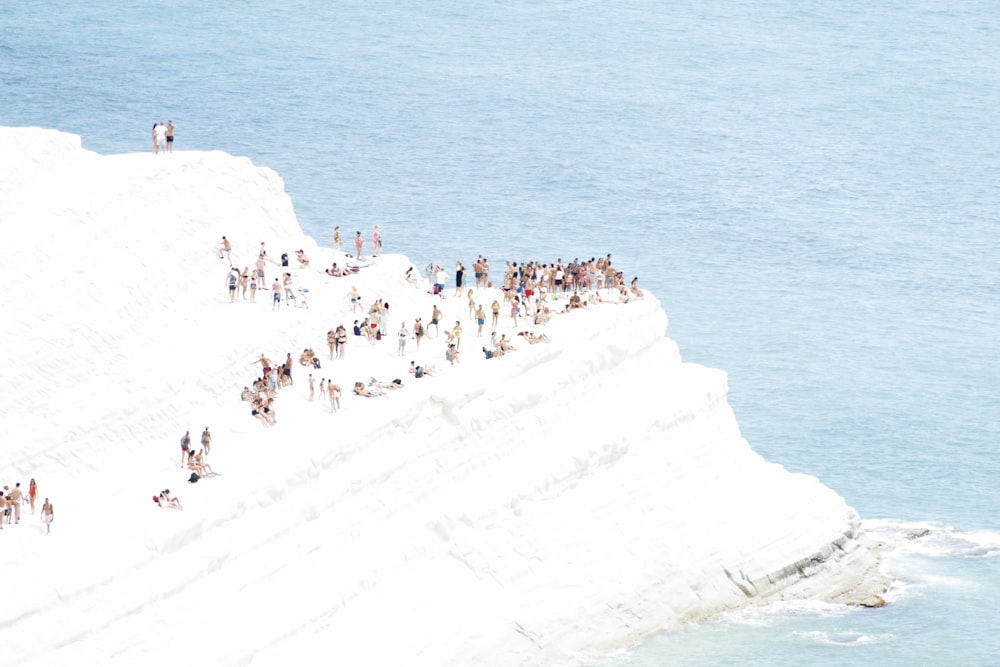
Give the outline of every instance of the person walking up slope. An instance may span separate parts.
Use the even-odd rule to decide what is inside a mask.
[[[51,530],[51,525],[54,519],[54,509],[52,504],[48,498],[45,498],[42,508],[42,521],[46,524],[47,534],[50,534]]]

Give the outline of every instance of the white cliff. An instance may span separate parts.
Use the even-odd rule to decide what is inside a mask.
[[[35,478],[58,509],[51,537],[33,516],[0,535],[3,571],[16,572],[0,622],[0,664],[132,664],[197,658],[205,664],[279,664],[291,659],[358,664],[565,664],[728,609],[797,596],[860,602],[872,599],[875,558],[865,544],[857,514],[818,480],[767,462],[749,448],[728,405],[725,373],[683,362],[655,296],[556,315],[545,329],[552,343],[528,346],[505,316],[501,328],[520,348],[501,359],[485,360],[463,297],[438,300],[404,281],[407,258],[388,254],[348,279],[320,274],[336,257],[303,235],[278,175],[218,151],[102,156],[82,150],[78,138],[52,131],[0,127],[0,217],[10,274],[0,357],[6,376],[2,397],[4,484]],[[366,306],[378,297],[392,303],[391,331],[440,305],[446,324],[463,323],[462,361],[448,366],[439,337],[399,358],[394,334],[373,347],[351,336],[346,360],[328,361],[325,331],[358,318],[345,295],[356,284]],[[214,251],[223,233],[234,242],[234,263],[251,267],[261,240],[273,257],[302,247],[314,259],[309,269],[290,269],[297,287],[309,287],[309,306],[272,312],[269,292],[230,304],[224,284],[228,267]],[[295,386],[278,393],[278,426],[265,430],[238,396],[260,369],[251,363],[262,351],[277,361],[314,347],[324,362],[315,379],[332,378],[346,391],[340,413],[308,398],[305,368],[295,364]],[[179,464],[178,438],[188,429],[195,438],[209,424],[216,440],[209,462],[223,475],[188,486]],[[373,376],[406,384],[387,398],[348,397],[350,385]],[[166,486],[182,498],[184,512],[157,509],[150,498]],[[435,376],[416,380],[406,371],[410,360],[437,365]],[[500,291],[483,289],[475,297],[487,308]],[[267,284],[281,271],[269,264]]]

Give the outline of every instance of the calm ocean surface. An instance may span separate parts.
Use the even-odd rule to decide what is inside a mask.
[[[730,400],[749,443],[768,459],[816,476],[843,495],[877,531],[911,521],[932,526],[932,537],[899,556],[894,566],[902,582],[887,609],[863,611],[804,604],[747,612],[661,637],[600,663],[608,667],[667,665],[1000,664],[1000,349],[1000,185],[1000,11],[986,1],[845,3],[798,0],[711,2],[336,2],[154,3],[138,0],[121,7],[69,2],[4,3],[0,11],[0,125],[38,125],[81,134],[85,148],[104,153],[147,151],[154,120],[178,124],[176,149],[220,149],[273,168],[283,176],[303,227],[325,245],[337,223],[346,237],[381,224],[387,252],[406,252],[416,263],[539,258],[612,255],[624,270],[662,299],[685,358],[730,372]]]

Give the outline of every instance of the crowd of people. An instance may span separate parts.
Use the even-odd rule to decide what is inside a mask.
[[[424,353],[441,354],[450,367],[462,362],[462,337],[489,338],[488,344],[478,344],[485,359],[498,359],[517,351],[513,337],[532,345],[552,342],[544,329],[553,317],[604,303],[624,303],[644,296],[635,277],[628,285],[608,256],[565,262],[559,257],[553,262],[505,262],[502,276],[497,279],[489,261],[480,254],[468,270],[463,261],[457,261],[451,275],[439,264],[428,264],[425,270],[427,292],[437,297],[430,307],[426,323],[422,316],[393,324],[390,305],[383,296],[370,300],[366,308],[356,284],[344,295],[344,310],[358,316],[349,327],[342,322],[326,330],[329,363],[346,360],[346,349],[352,337],[374,348],[387,338],[395,341],[395,356],[408,359],[407,373],[413,381],[437,375],[434,365],[407,358]],[[255,291],[271,289],[273,310],[283,303],[300,305],[307,298],[304,290],[297,289],[289,267],[290,255],[283,251],[275,261],[261,241],[253,268],[232,266],[233,245],[224,235],[217,246],[218,258],[232,265],[225,282],[231,300],[255,301]],[[275,364],[262,352],[251,364],[261,372],[242,390],[241,399],[249,404],[251,414],[265,429],[277,426],[276,399],[281,390],[294,387],[292,353],[287,353],[283,363]],[[342,410],[343,389],[333,378],[320,375],[323,364],[313,347],[305,347],[298,356],[299,365],[308,370],[307,401],[329,404],[330,413]],[[371,376],[348,383],[353,398],[384,398],[405,387],[401,377],[386,381]],[[359,273],[365,242],[360,231],[355,232],[354,255],[316,272],[335,279]],[[208,460],[210,441],[197,452],[192,448],[184,449],[182,463],[200,477],[214,474]],[[378,258],[383,247],[379,225],[373,225],[370,259]],[[411,265],[401,278],[416,290],[422,289],[419,272]],[[158,506],[183,509],[177,499],[166,490],[156,497]],[[293,252],[299,270],[310,267],[310,259],[302,249]],[[269,288],[264,281],[269,262],[281,271]],[[333,247],[340,252],[343,241],[339,226],[333,230]],[[451,304],[456,297],[466,297],[459,309]]]
[[[0,531],[6,526],[17,525],[21,524],[21,518],[24,504],[29,506],[31,514],[35,514],[39,496],[37,482],[31,477],[26,491],[22,490],[20,482],[15,482],[13,489],[7,484],[3,485],[3,491],[0,495]],[[40,520],[45,524],[47,534],[51,532],[51,525],[54,519],[54,508],[48,497],[41,504]]]

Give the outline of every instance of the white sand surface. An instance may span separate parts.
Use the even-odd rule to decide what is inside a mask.
[[[656,296],[556,315],[546,327],[514,327],[504,308],[500,328],[519,348],[501,359],[485,360],[464,296],[439,299],[403,280],[409,259],[388,253],[351,277],[330,278],[320,270],[345,258],[302,234],[278,174],[218,151],[101,156],[81,149],[79,137],[33,128],[0,128],[0,216],[7,272],[0,363],[3,369],[1,477],[8,486],[34,478],[56,509],[51,536],[30,509],[0,533],[4,604],[0,617],[0,665],[281,664],[535,665],[570,664],[722,610],[788,597],[851,598],[875,563],[852,508],[813,477],[789,473],[751,451],[727,403],[725,373],[683,362]],[[308,288],[308,307],[272,307],[269,292],[230,304],[225,283],[229,265],[215,254],[222,234],[232,240],[234,264],[252,268],[262,240],[273,258],[289,252],[295,288]],[[345,360],[328,360],[326,331],[358,319],[346,295],[356,284],[365,308],[378,297],[390,302],[390,336],[373,346],[351,335]],[[294,386],[280,390],[275,403],[278,425],[264,429],[239,394],[258,375],[261,352],[277,363],[292,353]],[[398,357],[395,334],[401,320],[427,322],[437,302],[447,325],[463,322],[462,360],[449,366],[440,335]],[[194,443],[207,425],[215,438],[209,461],[220,475],[188,485],[178,441],[189,429]],[[307,398],[307,369],[296,362],[305,347],[314,347],[323,363],[314,378],[331,378],[345,390],[340,413]],[[385,399],[352,397],[349,386],[372,377],[405,382]],[[182,500],[184,511],[157,508],[150,498],[166,486]],[[435,375],[416,380],[406,372],[410,361],[437,366]],[[515,333],[543,330],[553,342],[530,346]],[[474,297],[487,309],[500,290],[483,288]],[[295,268],[294,250],[302,248],[312,259],[311,268]],[[269,263],[267,285],[282,271]]]

